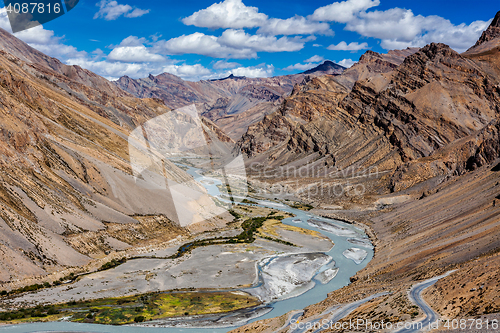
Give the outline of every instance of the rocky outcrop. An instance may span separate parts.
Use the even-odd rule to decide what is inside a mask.
[[[496,159],[500,158],[500,120],[496,119],[479,131],[472,135],[456,141],[435,151],[431,156],[406,163],[398,167],[391,177],[390,188],[392,192],[398,192],[419,184],[426,180],[436,177],[453,177],[463,175],[468,172],[473,171],[483,166],[493,163]]]
[[[500,10],[495,16],[489,27],[482,34],[474,46],[469,49],[470,50],[492,40],[500,37]]]
[[[342,97],[347,91],[341,86],[337,84],[328,77],[306,77],[300,85],[296,85],[290,97],[285,100],[278,111],[265,117],[262,121],[249,127],[247,132],[238,143],[238,148],[243,152],[249,156],[253,156],[265,152],[278,145],[286,145],[292,153],[296,147],[299,151],[307,151],[307,149],[317,147],[313,142],[315,138],[304,132],[305,128],[301,128],[301,124],[305,124],[323,117],[331,111]],[[293,133],[302,135],[302,141],[299,137],[294,137]],[[317,94],[306,94],[313,91]],[[308,99],[312,96],[312,100]]]
[[[409,48],[402,50],[391,50],[386,54],[382,54],[369,50],[361,56],[358,62],[351,67],[347,69],[340,75],[334,79],[351,90],[355,82],[359,80],[363,80],[369,77],[373,78],[379,75],[393,71],[396,68],[403,62],[406,57],[418,51],[418,48]]]
[[[333,171],[333,167],[344,169],[351,167],[360,168],[377,167],[381,170],[388,170],[401,163],[390,143],[376,127],[358,124],[356,118],[339,108],[339,103],[347,94],[348,90],[336,82],[331,75],[321,77],[307,77],[301,84],[296,86],[291,96],[284,101],[279,111],[267,116],[261,121],[249,127],[248,131],[237,143],[237,147],[249,157],[249,164],[256,163],[261,163],[267,167],[277,168],[287,165],[291,165],[295,168],[305,166],[316,169],[326,167],[329,171]]]

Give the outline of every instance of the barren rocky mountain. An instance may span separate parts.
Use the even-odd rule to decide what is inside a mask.
[[[260,120],[263,114],[271,112],[282,102],[282,96],[290,93],[294,85],[303,79],[304,75],[293,75],[280,77],[251,79],[250,78],[230,76],[224,79],[194,82],[185,81],[171,74],[165,73],[155,76],[151,75],[147,78],[135,80],[128,77],[122,77],[116,82],[117,86],[140,98],[158,98],[163,100],[167,106],[173,109],[195,103],[201,111],[203,116],[213,121],[234,139],[238,139],[252,121]]]
[[[155,76],[151,75],[147,78],[135,80],[125,76],[120,78],[116,83],[117,86],[137,97],[144,98],[158,98],[163,100],[167,106],[173,109],[195,103],[202,110],[202,115],[214,122],[234,140],[238,140],[250,125],[260,120],[267,114],[274,112],[281,103],[284,97],[289,95],[296,84],[301,83],[307,74],[311,76],[318,76],[327,74],[338,75],[343,72],[345,68],[330,61],[326,61],[312,69],[301,74],[264,78],[248,78],[231,75],[223,79],[205,80],[194,82],[185,81],[171,74],[165,73]]]
[[[407,50],[408,55],[401,64],[384,73],[373,73],[366,78],[358,80],[350,90],[337,82],[345,75],[350,75],[349,70],[337,77],[315,78],[296,89],[283,103],[278,112],[267,116],[260,122],[251,126],[247,132],[237,144],[239,149],[256,161],[280,165],[302,159],[302,164],[308,162],[300,152],[317,153],[316,159],[328,159],[336,162],[336,167],[346,168],[350,167],[363,168],[376,167],[381,171],[400,166],[405,169],[405,176],[401,176],[401,169],[395,170],[390,190],[400,190],[407,187],[400,178],[417,176],[414,183],[448,172],[461,172],[490,162],[497,156],[483,151],[495,150],[494,145],[488,148],[478,140],[475,145],[469,142],[470,150],[461,156],[457,153],[441,164],[436,162],[433,154],[441,148],[451,149],[459,144],[456,140],[479,136],[488,138],[498,119],[500,96],[498,89],[498,77],[483,68],[486,66],[470,56],[462,56],[443,44],[431,44],[412,54]],[[368,56],[362,59],[365,64],[369,61],[379,63],[380,58],[369,51]]]
[[[392,71],[403,62],[406,57],[418,51],[418,48],[408,48],[403,50],[391,50],[386,54],[382,54],[369,50],[360,57],[359,61],[349,68],[345,70],[342,74],[336,77],[336,81],[351,89],[356,81],[365,79],[368,77],[377,77],[381,75]]]

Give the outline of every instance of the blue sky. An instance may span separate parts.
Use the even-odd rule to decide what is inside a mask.
[[[460,52],[473,45],[500,7],[497,1],[406,1],[376,0],[314,1],[284,0],[262,1],[258,0],[186,1],[82,0],[72,11],[46,24],[15,34],[20,38],[36,48],[69,64],[79,65],[112,80],[124,75],[137,78],[168,72],[189,80],[194,80],[224,77],[230,74],[254,77],[294,74],[315,66],[327,58],[348,67],[368,49],[378,52],[415,46],[421,47],[431,42],[444,42]],[[0,27],[10,30],[5,10],[0,10]]]

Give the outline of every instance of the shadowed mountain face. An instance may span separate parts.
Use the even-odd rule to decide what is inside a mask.
[[[302,73],[308,75],[308,74],[323,75],[338,75],[345,71],[347,69],[344,67],[339,65],[327,60],[328,61],[325,61],[321,64],[317,66]]]

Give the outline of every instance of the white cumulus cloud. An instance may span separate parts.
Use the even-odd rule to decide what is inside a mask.
[[[215,69],[230,69],[242,66],[238,63],[234,62],[228,62],[224,60],[220,60],[216,62],[215,62],[212,67]]]
[[[380,4],[380,0],[346,0],[348,1],[336,2],[329,5],[318,8],[314,12],[310,17],[310,19],[318,21],[326,21],[333,22],[346,23],[350,21],[356,17],[359,13],[367,10]]]
[[[120,4],[116,1],[112,0],[102,0],[95,5],[99,7],[99,11],[94,15],[93,19],[102,18],[109,21],[118,19],[122,15],[129,18],[133,18],[142,16],[150,12],[150,10],[145,10],[137,8],[134,9],[133,7],[127,4]]]
[[[310,62],[315,63],[322,62],[324,59],[324,57],[317,55],[315,55],[310,58],[305,60],[304,62]]]
[[[233,69],[229,72],[226,74],[232,74],[236,76],[243,76],[251,78],[262,77],[269,77],[273,76],[274,70],[274,66],[272,65],[260,64],[256,66],[244,67],[238,67]]]
[[[219,37],[205,34],[198,32],[188,35],[183,35],[166,41],[164,40],[156,42],[154,48],[158,53],[173,54],[196,54],[208,56],[216,58],[231,58],[240,59],[257,57],[257,52],[291,52],[301,50],[304,46],[306,40],[298,37],[291,38],[285,37],[278,38],[274,36],[251,35],[242,30],[227,29]]]
[[[464,23],[457,25],[452,24],[449,20],[435,15],[428,16],[416,15],[410,10],[399,8],[393,8],[385,11],[376,11],[360,13],[359,16],[347,23],[346,30],[354,31],[363,36],[381,39],[381,46],[386,49],[413,47],[421,47],[432,42],[441,42],[449,45],[456,50],[460,52],[465,50],[474,44],[481,34],[487,27],[490,22],[482,21],[475,21],[468,25]]]
[[[106,58],[111,61],[132,62],[161,62],[167,60],[161,55],[157,54],[153,52],[151,48],[147,48],[144,44],[148,42],[146,38],[140,38],[136,36],[129,36],[121,41],[121,42],[118,46],[114,46],[112,50]]]
[[[258,12],[258,8],[244,5],[241,0],[226,0],[222,2],[213,4],[207,8],[197,11],[190,16],[182,19],[182,22],[187,25],[193,25],[199,27],[204,27],[213,29],[224,28],[233,28],[237,29],[246,28],[251,28],[259,26],[267,19],[267,15]]]
[[[159,52],[175,55],[182,54],[196,54],[208,56],[216,58],[254,58],[257,56],[255,51],[248,48],[242,48],[238,49],[222,45],[219,41],[218,37],[197,32],[189,35],[183,35],[166,41],[162,40],[157,42],[154,47]]]
[[[129,62],[161,62],[165,60],[163,56],[156,54],[152,53],[143,45],[139,46],[120,46],[115,48],[110,52],[108,56],[108,60],[116,61]]]
[[[257,7],[246,6],[241,0],[226,0],[219,3],[215,3],[207,8],[197,11],[190,16],[182,19],[183,24],[214,29],[222,28],[227,29],[238,29],[259,27],[257,34],[270,35],[305,35],[314,34],[333,35],[333,31],[330,28],[329,24],[324,22],[319,22],[297,15],[288,19],[270,18],[264,13],[260,13]]]
[[[333,32],[330,28],[329,23],[323,23],[311,21],[301,16],[296,16],[291,18],[285,19],[272,18],[268,20],[258,29],[257,33],[261,34],[272,35],[293,35],[314,34],[333,35]]]
[[[135,8],[132,12],[126,13],[124,16],[128,18],[133,18],[140,17],[144,15],[149,13],[150,11],[149,9],[145,10],[137,8]]]
[[[213,77],[213,73],[208,69],[199,64],[191,65],[184,64],[182,65],[177,65],[171,64],[163,67],[162,72],[166,72],[180,77],[186,80],[197,80],[211,78]]]
[[[131,35],[131,36],[128,37],[122,40],[118,46],[124,47],[131,46],[139,46],[144,45],[147,41],[147,39],[143,37],[139,37]]]
[[[312,68],[318,65],[316,64],[318,63],[303,63],[305,64],[300,63],[296,63],[296,64],[285,67],[283,70],[288,71],[292,71],[297,70],[304,71]]]
[[[339,60],[338,64],[344,67],[348,68],[352,66],[352,65],[356,63],[357,62],[351,59],[344,59],[340,61]]]
[[[278,38],[274,36],[251,35],[242,30],[229,29],[224,31],[220,38],[217,40],[223,45],[238,49],[248,48],[255,51],[274,52],[282,52],[286,51],[289,52],[301,50],[304,46],[305,40],[296,37],[292,38],[284,37]]]
[[[336,45],[333,44],[327,47],[328,50],[350,51],[357,51],[369,48],[367,43],[365,42],[360,44],[356,42],[352,42],[348,44],[344,41],[342,41]]]

